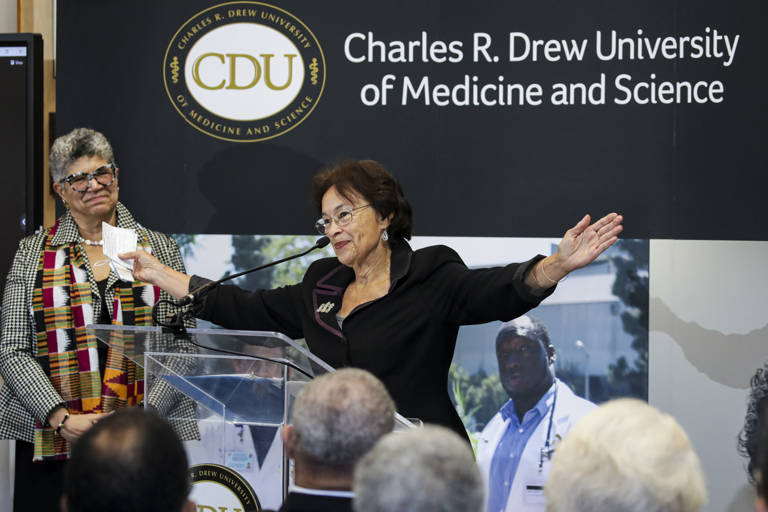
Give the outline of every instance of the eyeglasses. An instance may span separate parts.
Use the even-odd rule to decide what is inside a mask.
[[[334,215],[332,217],[324,216],[317,220],[315,224],[315,227],[318,233],[322,235],[326,234],[326,230],[330,226],[331,222],[335,222],[338,227],[348,225],[353,219],[353,212],[371,206],[369,203],[355,208],[343,207]]]
[[[91,180],[94,179],[101,185],[105,187],[109,186],[114,182],[116,166],[112,162],[96,169],[90,173],[83,172],[72,174],[58,181],[61,183],[68,182],[73,191],[80,192],[84,192],[89,189]]]

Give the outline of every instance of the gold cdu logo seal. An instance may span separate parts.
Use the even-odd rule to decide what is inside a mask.
[[[323,93],[325,82],[325,59],[321,46],[312,32],[303,22],[287,11],[265,3],[243,1],[219,4],[195,14],[175,33],[166,50],[163,65],[164,85],[170,101],[186,122],[202,132],[219,139],[240,142],[255,142],[277,137],[293,129],[306,119],[314,109]]]
[[[262,508],[257,496],[247,480],[233,470],[224,466],[215,464],[199,464],[190,467],[189,471],[192,484],[191,499],[197,503],[197,512],[260,512]]]

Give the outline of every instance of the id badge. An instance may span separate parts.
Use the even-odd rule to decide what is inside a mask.
[[[525,504],[534,505],[542,505],[546,503],[544,492],[544,481],[533,481],[525,484],[524,491],[524,498],[523,500]]]

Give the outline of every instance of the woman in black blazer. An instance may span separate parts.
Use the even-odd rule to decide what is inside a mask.
[[[407,243],[412,231],[412,211],[397,180],[376,161],[351,161],[320,172],[313,180],[313,197],[321,217],[315,224],[318,232],[329,237],[337,257],[318,260],[311,264],[300,284],[277,289],[249,292],[233,286],[221,286],[208,293],[198,316],[228,328],[279,331],[293,338],[305,338],[311,352],[335,367],[353,366],[369,370],[384,382],[402,415],[444,425],[466,437],[465,430],[448,397],[447,378],[460,325],[512,319],[527,312],[553,291],[555,284],[573,270],[585,266],[616,241],[621,229],[622,216],[612,213],[592,224],[588,215],[565,234],[557,252],[550,257],[537,256],[527,262],[486,269],[468,269],[454,250],[441,245],[413,251]],[[206,281],[202,278],[183,274],[163,265],[149,255],[140,252],[123,255],[134,260],[134,276],[157,285],[179,298]]]

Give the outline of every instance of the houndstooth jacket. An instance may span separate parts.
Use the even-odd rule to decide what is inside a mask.
[[[37,361],[36,327],[32,312],[32,297],[39,260],[48,230],[43,230],[21,240],[8,275],[3,297],[0,339],[0,374],[4,381],[0,394],[0,439],[17,439],[34,443],[34,419],[44,424],[50,413],[64,402]],[[185,269],[178,247],[173,239],[164,234],[145,229],[138,224],[127,209],[117,202],[117,227],[146,232],[153,254],[164,264],[183,273]],[[147,401],[157,408],[161,415],[172,418],[195,418],[193,403],[172,390],[152,388]],[[78,227],[68,210],[62,217],[57,231],[52,240],[52,245],[58,246],[77,241],[80,237]],[[101,318],[102,300],[90,266],[86,259],[86,268],[93,299],[93,319]],[[183,439],[197,439],[197,430],[194,421],[171,421]],[[112,315],[115,286],[119,278],[111,271],[107,283],[107,305]],[[162,304],[160,314],[164,316],[170,310],[166,304]],[[165,292],[161,292],[161,300],[170,298]]]

